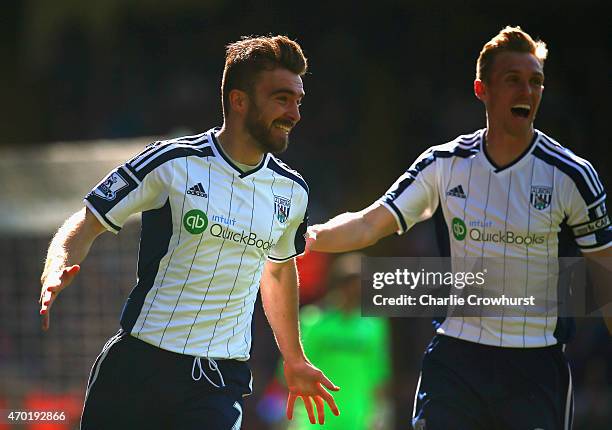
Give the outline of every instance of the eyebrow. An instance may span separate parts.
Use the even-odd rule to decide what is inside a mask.
[[[302,98],[306,95],[303,91],[299,93],[291,89],[286,88],[282,88],[276,90],[271,93],[272,96],[280,94],[288,94],[293,96],[297,96]]]
[[[514,74],[512,73],[519,74],[521,73],[521,70],[515,69],[511,69],[503,73],[503,75]],[[534,74],[543,78],[544,76],[543,72],[537,71],[536,71],[531,74]]]

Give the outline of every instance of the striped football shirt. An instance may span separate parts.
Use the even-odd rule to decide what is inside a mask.
[[[248,359],[251,345],[251,321],[263,266],[266,261],[283,262],[303,253],[305,245],[304,235],[307,221],[308,188],[301,176],[270,154],[266,154],[256,168],[244,173],[224,154],[215,135],[220,129],[211,129],[205,133],[154,143],[129,161],[112,171],[85,197],[85,204],[108,230],[117,234],[130,214],[142,212],[142,226],[138,265],[138,279],[125,304],[121,318],[121,327],[137,338],[166,350],[184,354],[214,358]]]
[[[473,262],[462,268],[462,262],[484,260],[491,262],[486,278],[488,287],[499,296],[506,292],[515,297],[527,297],[531,295],[553,301],[557,299],[558,263],[556,258],[564,255],[560,249],[564,232],[569,232],[573,241],[584,254],[612,246],[612,228],[605,204],[606,193],[593,166],[538,130],[527,150],[510,165],[500,168],[492,163],[483,149],[486,134],[484,129],[469,135],[461,136],[451,142],[427,149],[393,185],[380,201],[396,218],[399,233],[403,233],[416,223],[432,216],[440,205],[447,226],[454,271],[475,269]],[[519,307],[507,306],[499,316],[448,316],[438,326],[437,333],[484,344],[506,347],[540,347],[568,341],[567,321],[544,307],[528,313]]]

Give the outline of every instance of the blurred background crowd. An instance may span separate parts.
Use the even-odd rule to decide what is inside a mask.
[[[610,100],[611,34],[605,2],[378,1],[361,7],[359,2],[300,2],[208,0],[10,0],[2,4],[0,35],[0,409],[69,409],[78,418],[89,368],[107,338],[116,332],[121,305],[134,282],[140,221],[131,222],[118,237],[104,234],[94,246],[77,282],[65,292],[54,308],[51,332],[44,335],[39,330],[37,299],[45,249],[60,219],[79,209],[81,195],[98,183],[105,171],[91,175],[106,149],[125,147],[125,159],[152,139],[197,133],[221,124],[220,79],[223,70],[224,46],[246,34],[286,34],[300,42],[309,60],[301,122],[292,133],[289,150],[280,157],[304,176],[312,192],[310,193],[311,222],[320,222],[344,210],[360,210],[383,192],[428,147],[485,126],[484,109],[472,93],[475,61],[482,46],[505,25],[517,25],[548,43],[545,92],[535,126],[593,163],[608,189],[612,186],[608,125],[612,114]],[[375,390],[377,415],[365,428],[406,429],[411,414],[421,355],[434,330],[427,319],[391,319],[373,328],[380,356],[368,359],[377,367],[372,390]],[[577,337],[568,349],[576,387],[576,429],[608,429],[612,423],[612,345],[604,327],[598,319],[579,320]],[[256,393],[246,401],[245,430],[285,428],[283,382],[278,377],[278,354],[269,328],[259,307],[255,316],[252,362]],[[329,303],[338,303],[327,291],[347,282],[352,269],[342,262],[314,253],[300,261],[305,336],[308,328],[322,319]],[[378,256],[435,256],[433,229],[429,222],[400,238],[383,240],[365,253]],[[46,175],[47,156],[61,141],[64,157],[58,174]],[[43,225],[34,224],[51,207],[55,217]],[[92,168],[82,168],[88,160],[70,154],[91,154]],[[337,346],[350,355],[351,341]],[[338,277],[338,266],[344,264],[346,278]]]

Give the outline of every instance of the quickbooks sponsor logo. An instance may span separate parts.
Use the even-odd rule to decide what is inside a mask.
[[[489,221],[485,222],[481,221],[471,221],[469,226],[487,227],[485,228],[473,228],[467,229],[464,221],[458,218],[453,218],[452,223],[452,231],[455,238],[460,241],[465,239],[467,232],[471,240],[478,242],[488,242],[530,246],[534,244],[539,245],[545,243],[545,235],[540,235],[532,234],[527,236],[518,234],[512,231],[489,231],[486,229],[493,224]]]
[[[478,229],[470,229],[469,234],[470,238],[478,242],[488,242],[521,245],[529,246],[535,244],[539,245],[544,243],[545,239],[545,235],[539,235],[533,234],[526,236],[517,234],[512,231],[506,231],[488,232]]]
[[[261,239],[258,239],[257,234],[253,232],[247,233],[243,230],[240,232],[233,231],[226,227],[224,227],[220,224],[213,224],[210,229],[210,234],[215,237],[221,238],[250,246],[254,246],[265,251],[271,249],[274,245],[274,241],[265,241]]]
[[[208,219],[206,214],[202,210],[194,209],[187,212],[184,216],[183,220],[183,224],[186,230],[190,233],[195,235],[203,233],[206,229],[208,225]]]
[[[455,239],[460,241],[464,239],[467,231],[465,223],[461,219],[457,218],[453,218],[452,223],[452,229]]]

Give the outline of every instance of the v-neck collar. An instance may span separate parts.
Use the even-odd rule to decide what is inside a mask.
[[[221,129],[220,127],[216,127],[208,131],[208,135],[213,144],[213,148],[217,155],[232,169],[238,173],[239,178],[244,178],[257,172],[266,165],[269,157],[269,153],[265,153],[260,162],[256,167],[246,172],[244,172],[226,155],[219,142],[217,138],[217,134]]]
[[[486,129],[483,129],[481,134],[480,143],[481,154],[482,152],[485,164],[495,173],[500,173],[505,172],[518,165],[524,163],[528,159],[528,155],[532,152],[536,145],[535,144],[539,136],[538,130],[534,129],[534,134],[532,140],[527,148],[514,160],[510,163],[502,167],[496,165],[493,161],[488,154],[486,150]]]

